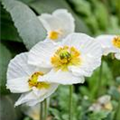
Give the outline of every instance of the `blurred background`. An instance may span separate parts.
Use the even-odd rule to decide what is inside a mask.
[[[99,67],[90,78],[86,78],[86,82],[84,84],[80,84],[74,85],[73,104],[72,103],[73,120],[120,120],[120,61],[114,59],[112,55],[103,58],[102,69],[103,69],[102,73],[101,82],[99,79],[100,71]],[[57,9],[64,8],[71,12],[75,19],[76,27],[76,32],[83,32],[95,37],[101,34],[113,34],[120,35],[120,0],[18,0],[29,7],[37,16],[43,13],[51,13]],[[19,35],[18,30],[15,26],[15,20],[20,19],[19,16],[14,19],[15,14],[19,14],[20,11],[16,11],[12,17],[10,12],[2,5],[2,0],[0,0],[1,12],[1,19],[0,23],[1,27],[1,32],[0,55],[0,104],[1,102],[0,110],[0,114],[1,120],[39,120],[39,105],[35,106],[35,108],[31,108],[26,106],[22,106],[14,108],[14,103],[20,95],[18,94],[13,94],[8,91],[5,86],[6,82],[6,76],[7,66],[10,60],[16,55],[27,50],[22,38]],[[55,93],[51,97],[51,99],[49,99],[49,103],[48,116],[47,120],[68,120],[68,112],[69,110],[68,105],[69,91],[68,87],[61,85]],[[22,28],[24,32],[28,28]],[[21,21],[21,23],[25,21]],[[27,14],[26,17],[27,19]]]

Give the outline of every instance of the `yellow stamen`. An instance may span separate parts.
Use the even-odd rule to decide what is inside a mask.
[[[46,89],[50,87],[50,84],[46,82],[39,82],[38,79],[39,76],[43,76],[44,74],[41,72],[35,72],[31,77],[28,82],[30,87],[30,88],[35,87],[38,89],[42,89],[45,88]]]
[[[120,49],[120,36],[118,36],[114,38],[112,42],[115,47]]]
[[[49,33],[49,38],[53,40],[55,40],[59,38],[59,35],[60,33],[56,31],[52,31],[50,32]]]
[[[81,64],[81,60],[80,53],[75,47],[71,47],[65,46],[64,47],[60,47],[51,58],[51,62],[57,71],[58,70],[60,69],[64,71],[68,70],[68,66],[72,65],[76,66]]]

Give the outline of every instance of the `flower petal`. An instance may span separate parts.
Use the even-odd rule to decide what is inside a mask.
[[[51,14],[47,14],[46,12],[46,14],[42,14],[42,15],[38,17],[39,19],[47,30],[48,32],[48,39],[49,37],[49,33],[53,31],[59,33],[57,38],[55,40],[59,41],[64,38],[69,34],[73,32],[74,32],[75,28],[75,24],[74,21],[75,21],[71,14],[65,9],[59,9],[55,11],[54,11],[52,15]],[[52,39],[51,37],[50,39]]]
[[[106,55],[107,55],[112,52],[112,53],[116,52],[117,49],[113,46],[112,41],[114,38],[115,37],[117,36],[114,35],[101,35],[96,38],[96,39],[101,45],[103,49],[103,54]]]
[[[101,63],[102,51],[101,47],[99,43],[95,41],[95,39],[85,34],[79,33],[73,33],[71,34],[67,37],[67,38],[63,40],[62,44],[64,45],[73,46],[80,51],[81,55],[80,58],[81,56],[81,64],[78,66],[69,66],[69,70],[74,74],[72,75],[79,76],[88,76],[88,77],[92,75],[93,70],[100,66]]]
[[[75,25],[74,21],[75,21],[72,15],[73,14],[71,14],[65,9],[61,9],[57,10],[53,12],[53,16],[57,16],[55,17],[59,18],[59,21],[60,19],[64,28],[64,32],[65,30],[67,34],[71,33],[75,31]]]
[[[81,54],[91,54],[93,56],[98,56],[96,55],[101,54],[102,50],[101,52],[101,47],[98,43],[98,42],[95,41],[95,39],[83,33],[73,33],[69,35],[62,41],[63,46],[64,45],[73,46],[79,50]]]
[[[61,29],[67,32],[68,33],[74,32],[75,27],[74,23],[74,19],[70,13],[67,13],[69,12],[65,9],[59,9],[55,11],[54,11],[52,15],[48,14],[43,14],[37,18],[39,18],[39,19],[43,24],[45,28],[49,31],[53,30],[57,30]]]
[[[16,56],[16,57],[11,60],[8,66],[7,75],[7,83],[6,85],[8,89],[10,89],[11,92],[16,93],[20,93],[29,91],[30,89],[28,84],[29,76],[30,75],[35,71],[35,67],[28,65],[27,61],[28,59],[28,53],[23,53]]]
[[[92,57],[92,56],[87,55],[85,56],[80,57],[82,58],[82,62],[80,66],[69,66],[69,70],[74,74],[72,75],[79,76],[83,76],[90,77],[95,69],[101,65],[101,57],[97,58]]]
[[[58,88],[58,84],[50,84],[50,88],[46,89],[41,89],[38,91],[38,95],[34,94],[34,91],[21,95],[21,96],[15,104],[15,106],[17,106],[24,103],[30,106],[33,106],[37,104],[37,103],[42,101],[47,98],[53,93],[54,93],[57,88]]]
[[[28,57],[28,53],[26,52],[27,53],[22,53],[18,55],[10,61],[9,66],[8,64],[7,77],[8,81],[12,79],[15,79],[23,77],[27,77],[32,74],[35,70],[36,68],[32,66],[27,63]]]
[[[40,78],[41,81],[45,81],[54,83],[63,84],[64,85],[71,84],[84,83],[84,77],[80,76],[82,77],[77,77],[73,75],[71,75],[73,74],[68,71],[60,71],[62,70],[56,71],[54,69],[52,70],[47,74]]]
[[[51,64],[50,60],[52,55],[53,55],[55,50],[58,45],[58,44],[55,43],[51,41],[43,41],[45,42],[40,42],[37,44],[30,50],[28,59],[28,63],[34,65],[45,68],[51,68]]]
[[[42,15],[38,17],[39,19],[47,30],[48,31],[58,30],[61,26],[61,23],[59,19],[52,15],[45,13],[46,14],[42,14]]]
[[[37,99],[36,95],[31,91],[32,92],[29,92],[22,94],[15,104],[15,106],[17,106],[24,103],[29,102],[29,101]]]
[[[21,93],[26,92],[30,90],[28,83],[28,79],[30,78],[26,77],[22,77],[20,78],[19,78],[8,80],[6,85],[8,89],[11,89],[9,90],[13,93]]]
[[[31,101],[30,101],[27,103],[26,104],[30,106],[34,106],[38,103],[44,101],[44,99],[45,99],[52,95],[58,87],[58,84],[52,83],[50,86],[50,88],[45,90],[44,88],[44,91],[41,92],[42,94],[43,95],[39,94],[40,96],[39,95],[38,99]]]
[[[26,115],[33,119],[34,120],[39,120],[40,118],[40,104],[38,104],[32,107],[24,105],[21,107],[22,112]]]

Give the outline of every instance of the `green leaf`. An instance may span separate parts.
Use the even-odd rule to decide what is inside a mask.
[[[66,9],[70,12],[71,12],[75,19],[76,27],[76,32],[82,32],[90,34],[91,33],[88,28],[85,24],[83,20],[74,13],[74,12],[69,5],[65,0],[39,0],[41,1],[36,1],[32,2],[29,4],[38,14],[47,13],[51,13],[55,10],[58,9]]]
[[[97,112],[98,111],[95,112],[89,115],[91,116],[90,117],[89,116],[90,120],[103,120],[108,116],[109,112],[105,111],[101,111]]]
[[[34,13],[28,6],[23,3],[19,1],[13,0],[2,0],[2,2],[5,8],[10,14],[19,33],[19,34],[23,40],[24,43],[29,50],[32,46],[33,46],[40,41],[45,39],[46,35],[46,31],[41,23]]]
[[[14,106],[14,105],[11,99],[7,96],[1,96],[0,99],[1,106],[0,107],[0,116],[1,120],[17,120],[18,119],[17,116]]]
[[[16,28],[14,26],[13,22],[9,13],[4,9],[2,5],[1,6],[1,40],[7,40],[19,42],[22,42],[21,38],[20,38]]]
[[[104,5],[105,4],[99,1],[97,1],[95,7],[95,15],[99,25],[100,29],[105,30],[106,30],[109,25],[109,16],[106,6]]]
[[[11,58],[11,54],[9,50],[1,43],[0,46],[0,92],[1,94],[5,94],[9,92],[6,90],[6,85],[5,87],[6,81],[6,77],[7,67],[9,62]]]

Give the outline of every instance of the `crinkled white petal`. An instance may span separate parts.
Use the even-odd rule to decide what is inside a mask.
[[[54,31],[60,29],[61,28],[61,24],[60,20],[56,17],[52,15],[45,13],[46,14],[42,14],[42,15],[38,17],[39,19],[42,23],[44,27],[45,27],[48,32],[50,31]]]
[[[75,30],[75,22],[74,24],[75,21],[72,15],[73,14],[71,14],[65,9],[59,9],[53,12],[53,16],[57,16],[55,17],[59,18],[59,21],[60,19],[64,28],[64,32],[65,30],[67,34],[68,32],[68,34],[74,32]]]
[[[7,75],[7,79],[8,81],[12,79],[17,79],[23,77],[27,77],[32,74],[35,70],[36,68],[35,67],[30,65],[27,63],[28,59],[28,53],[26,52],[24,53],[22,53],[18,55],[10,61],[9,65],[8,66]]]
[[[96,40],[101,44],[103,51],[103,55],[108,55],[109,53],[113,53],[117,51],[117,49],[113,46],[112,41],[114,38],[115,37],[117,36],[113,35],[101,35],[97,37],[96,36]]]
[[[89,53],[89,55],[97,57],[97,56],[101,56],[102,52],[101,46],[100,46],[98,42],[95,41],[95,39],[83,33],[72,33],[66,37],[62,42],[63,46],[64,45],[72,46],[78,49],[82,55],[86,55],[87,54],[88,55]]]
[[[91,76],[91,75],[93,71],[94,70],[98,67],[100,66],[101,62],[102,53],[102,49],[99,43],[95,41],[95,39],[85,34],[79,33],[74,33],[70,34],[67,38],[62,41],[62,45],[66,45],[75,47],[76,49],[80,51],[81,55],[80,54],[81,61],[81,65],[77,66],[70,66],[68,67],[69,69],[73,74],[73,75],[78,76],[89,76],[87,77]]]
[[[75,28],[75,24],[74,21],[75,21],[73,17],[67,10],[63,9],[59,9],[55,11],[54,10],[53,14],[50,14],[52,15],[45,13],[47,14],[43,14],[37,18],[39,18],[39,19],[47,30],[49,35],[50,30],[51,31],[58,31],[60,30],[61,32],[60,37],[57,39],[59,40],[65,37],[69,34],[73,32],[74,32]]]
[[[17,106],[21,104],[25,104],[24,103],[30,106],[33,106],[37,104],[37,103],[42,101],[48,97],[53,93],[54,93],[57,88],[58,88],[58,84],[50,84],[50,88],[46,89],[40,89],[36,92],[35,88],[33,91],[32,91],[28,93],[25,93],[22,95],[21,96],[15,104],[15,106]]]
[[[81,62],[80,66],[70,66],[68,67],[70,71],[71,71],[73,75],[78,76],[83,76],[90,77],[93,73],[94,70],[101,65],[101,58],[95,58],[89,55],[84,56],[80,57],[82,58],[82,64]]]
[[[40,78],[42,82],[43,81],[44,81],[56,83],[65,85],[74,84],[80,83],[84,83],[84,77],[81,76],[79,77],[74,76],[71,72],[67,71],[60,71],[62,70],[55,71],[53,68],[49,73]]]
[[[28,79],[30,78],[26,77],[23,77],[19,78],[8,80],[6,86],[8,90],[9,88],[11,92],[14,93],[21,93],[26,92],[30,90],[30,88],[28,84]]]
[[[23,94],[22,94],[15,104],[15,106],[17,106],[30,101],[33,100],[37,99],[36,95],[31,91]]]
[[[37,44],[30,50],[28,58],[28,62],[29,64],[45,68],[51,68],[51,57],[54,53],[56,49],[56,47],[59,45],[51,41],[43,41],[45,42],[40,42]]]
[[[52,83],[51,82],[50,88],[45,90],[45,88],[42,95],[40,94],[39,93],[40,97],[39,95],[38,99],[31,101],[27,102],[26,104],[30,106],[34,106],[38,103],[44,101],[44,99],[45,99],[51,96],[55,91],[58,87],[58,84]]]

